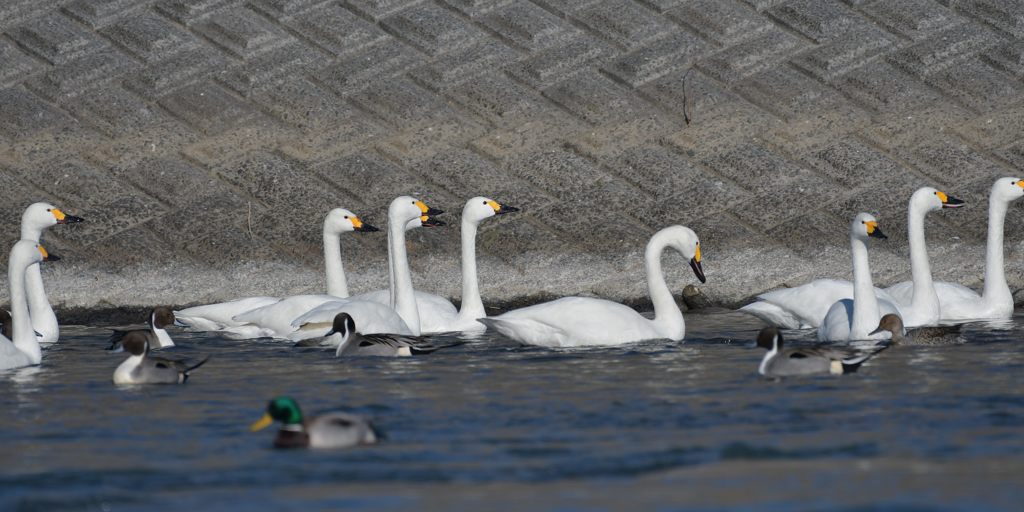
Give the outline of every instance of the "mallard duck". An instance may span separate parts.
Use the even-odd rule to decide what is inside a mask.
[[[254,432],[264,429],[276,420],[283,423],[274,440],[274,448],[345,448],[363,444],[374,444],[384,437],[366,419],[358,415],[341,412],[330,412],[305,420],[296,400],[287,396],[279,396],[270,401],[263,417],[251,425],[250,430]]]

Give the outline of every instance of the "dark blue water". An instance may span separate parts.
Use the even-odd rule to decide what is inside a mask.
[[[43,366],[0,374],[0,510],[159,510],[216,509],[265,510],[411,509],[508,510],[713,510],[743,508],[775,510],[1021,510],[1024,498],[1024,316],[1000,327],[972,326],[964,330],[964,345],[891,347],[854,375],[769,381],[755,373],[763,351],[747,347],[759,326],[740,315],[689,315],[686,343],[654,342],[613,349],[560,351],[520,347],[499,338],[484,338],[422,358],[335,360],[332,352],[258,341],[238,342],[202,334],[172,333],[180,346],[162,355],[186,358],[213,357],[186,385],[117,388],[109,380],[124,355],[105,353],[107,330],[66,327],[60,343],[45,353]],[[248,425],[260,417],[268,399],[280,393],[295,396],[307,414],[326,409],[344,409],[368,415],[389,437],[383,444],[340,451],[277,451],[270,448],[274,429],[250,434]]]

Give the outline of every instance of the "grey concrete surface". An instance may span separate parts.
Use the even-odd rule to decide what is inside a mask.
[[[930,184],[970,202],[968,208],[932,214],[927,227],[936,278],[977,286],[982,276],[988,188],[995,177],[1024,173],[1024,2],[1017,0],[530,0],[7,0],[0,3],[0,211],[0,252],[17,238],[19,213],[31,202],[45,199],[89,220],[83,225],[55,227],[43,241],[65,259],[44,269],[51,299],[60,310],[194,304],[256,294],[288,294],[324,290],[318,225],[329,208],[345,206],[375,224],[384,224],[387,201],[409,193],[449,212],[454,225],[464,199],[483,194],[522,208],[521,213],[488,221],[479,232],[482,295],[494,304],[579,293],[642,303],[645,293],[641,252],[648,236],[669,223],[687,224],[701,236],[708,282],[699,289],[714,303],[734,306],[757,292],[822,276],[850,276],[846,223],[858,210],[876,213],[891,239],[872,248],[873,271],[879,285],[909,279],[904,206],[913,189]],[[416,286],[455,298],[459,295],[458,228],[412,233],[409,242]],[[353,292],[385,285],[385,236],[352,234],[342,241]],[[1014,289],[1024,286],[1024,204],[1009,211],[1006,242],[1008,277]],[[666,259],[670,282],[677,291],[694,281],[684,261]]]

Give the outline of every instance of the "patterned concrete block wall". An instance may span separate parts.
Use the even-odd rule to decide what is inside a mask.
[[[641,255],[645,241],[658,227],[682,222],[702,236],[709,282],[702,289],[718,302],[735,303],[757,292],[819,276],[849,276],[847,222],[859,210],[876,213],[891,238],[871,251],[876,281],[883,284],[909,278],[904,205],[914,188],[930,184],[970,202],[968,209],[932,214],[927,225],[937,277],[977,285],[982,276],[987,190],[995,177],[1021,174],[1024,146],[1024,1],[1004,0],[8,0],[0,4],[0,163],[2,247],[14,242],[21,210],[35,200],[48,200],[89,220],[83,225],[55,227],[43,241],[66,259],[45,269],[51,299],[63,307],[194,303],[252,294],[282,294],[323,290],[319,233],[323,213],[344,205],[374,224],[384,224],[386,205],[397,194],[413,194],[451,213],[452,227],[412,233],[409,242],[417,287],[458,297],[458,211],[469,196],[486,195],[524,210],[484,223],[478,240],[483,294],[491,301],[585,292],[627,300],[645,296]],[[385,284],[385,236],[352,234],[342,241],[353,290]],[[1019,205],[1008,214],[1006,251],[1013,287],[1024,284],[1024,213]],[[670,281],[676,288],[693,281],[680,258],[666,260]]]

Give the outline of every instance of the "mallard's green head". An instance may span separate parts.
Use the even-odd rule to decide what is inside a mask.
[[[268,426],[275,420],[282,422],[285,425],[290,425],[301,424],[303,420],[301,411],[297,403],[293,398],[286,396],[280,396],[271,400],[268,405],[264,416],[259,420],[251,425],[251,431],[258,431]]]

